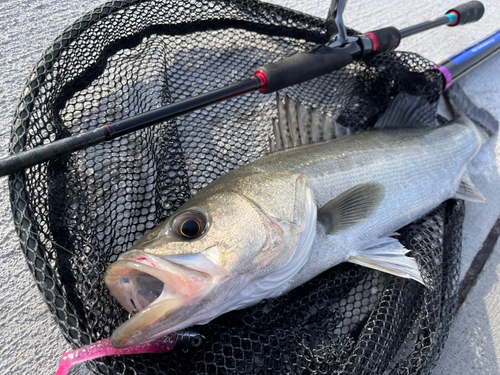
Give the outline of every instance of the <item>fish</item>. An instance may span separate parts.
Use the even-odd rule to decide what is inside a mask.
[[[125,309],[135,314],[111,333],[111,344],[116,348],[136,346],[194,325],[205,324],[228,311],[241,309],[288,292],[337,264],[349,262],[413,280],[431,287],[432,280],[424,280],[415,260],[397,239],[397,230],[421,217],[446,200],[454,197],[475,202],[485,201],[467,176],[467,165],[484,143],[498,132],[498,122],[487,112],[474,106],[457,85],[448,90],[447,99],[457,119],[438,127],[434,106],[422,98],[402,93],[398,94],[372,130],[354,134],[331,119],[290,100],[285,106],[295,108],[295,121],[291,120],[291,110],[278,103],[279,117],[286,118],[274,125],[275,151],[224,175],[201,190],[166,220],[143,237],[109,266],[105,274],[105,281],[111,293]]]

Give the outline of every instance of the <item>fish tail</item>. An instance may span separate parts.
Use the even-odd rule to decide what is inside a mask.
[[[449,104],[450,104],[450,108],[456,119],[460,118],[466,121],[469,121],[477,127],[481,134],[484,142],[498,133],[499,127],[498,121],[488,112],[485,109],[477,107],[468,97],[460,86],[454,83],[445,94]]]

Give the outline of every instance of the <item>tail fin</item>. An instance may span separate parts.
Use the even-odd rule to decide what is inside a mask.
[[[484,137],[484,141],[486,141],[497,133],[499,129],[499,123],[490,113],[485,110],[474,105],[459,85],[453,84],[445,94],[449,102],[452,112],[456,118],[466,118],[472,121],[481,131]]]

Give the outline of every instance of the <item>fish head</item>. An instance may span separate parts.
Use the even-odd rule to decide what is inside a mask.
[[[288,266],[299,245],[304,246],[303,233],[306,227],[311,236],[311,224],[307,227],[306,222],[315,221],[316,207],[312,208],[304,200],[315,201],[304,175],[284,173],[260,173],[225,179],[201,192],[160,225],[142,238],[127,252],[121,255],[106,271],[105,280],[111,293],[128,311],[137,313],[114,331],[111,340],[113,346],[119,348],[138,345],[195,324],[204,324],[227,311],[247,306],[267,297],[264,292],[255,297],[242,293],[272,274]]]

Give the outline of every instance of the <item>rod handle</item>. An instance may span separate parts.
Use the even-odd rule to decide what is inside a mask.
[[[366,34],[372,41],[374,45],[373,52],[375,53],[379,53],[391,51],[397,48],[401,40],[401,34],[399,30],[394,27],[386,27]]]
[[[477,1],[471,1],[466,3],[465,3],[454,8],[449,10],[446,14],[454,14],[457,16],[457,20],[453,23],[447,26],[456,26],[478,21],[483,15],[485,10],[484,6],[481,2]]]
[[[270,64],[265,65],[258,68],[256,75],[265,76],[266,84],[259,90],[264,93],[271,93],[290,86],[301,83],[342,68],[354,61],[355,56],[361,52],[360,46],[355,42],[349,42],[343,46],[332,48],[325,46],[318,47],[308,52],[295,54],[289,57]]]

